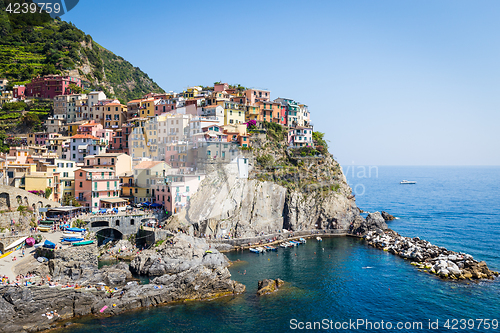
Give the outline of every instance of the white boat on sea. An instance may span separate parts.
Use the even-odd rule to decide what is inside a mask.
[[[322,238],[318,236],[317,235],[316,240],[320,242],[321,240],[322,242]]]
[[[401,184],[416,184],[416,181],[412,181],[404,180],[399,183]]]

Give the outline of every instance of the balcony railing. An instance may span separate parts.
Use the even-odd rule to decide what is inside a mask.
[[[87,175],[86,180],[119,180],[119,177],[114,175],[112,176],[104,176],[100,175],[96,176],[91,176]]]

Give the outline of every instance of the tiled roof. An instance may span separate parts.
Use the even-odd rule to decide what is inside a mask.
[[[100,139],[90,134],[78,134],[73,136],[70,138],[75,139],[81,139],[86,138],[98,140]]]
[[[142,162],[138,164],[138,165],[133,168],[135,169],[149,169],[161,163],[164,163],[161,161],[142,161]]]

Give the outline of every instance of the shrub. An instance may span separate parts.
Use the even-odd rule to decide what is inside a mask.
[[[257,163],[261,165],[263,167],[270,167],[274,162],[274,157],[269,154],[264,154],[266,155],[258,156],[256,159]]]

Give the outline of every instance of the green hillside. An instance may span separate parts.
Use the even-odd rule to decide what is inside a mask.
[[[0,77],[5,77],[15,84],[25,83],[37,75],[56,74],[66,74],[77,76],[90,83],[91,88],[101,88],[109,94],[123,101],[141,97],[145,93],[163,91],[148,75],[122,58],[105,49],[94,41],[91,36],[87,35],[72,24],[57,19],[53,19],[47,14],[10,14],[5,11],[7,4],[17,2],[22,3],[27,2],[31,4],[31,0],[0,0]]]

